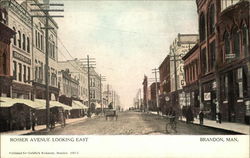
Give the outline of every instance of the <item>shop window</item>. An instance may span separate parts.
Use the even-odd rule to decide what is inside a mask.
[[[21,48],[21,33],[22,32],[18,31],[18,47]]]
[[[248,28],[246,24],[244,24],[242,30],[243,34],[242,38],[243,38],[242,42],[243,40],[243,49],[245,57],[249,56],[249,32]]]
[[[15,81],[17,78],[17,65],[16,61],[13,61],[13,75]]]
[[[238,92],[236,93],[238,97],[239,98],[243,98],[243,70],[244,69],[241,68],[237,69],[237,78],[236,82],[237,86],[236,88],[238,89]]]
[[[239,28],[235,27],[232,32],[233,46],[233,53],[235,54],[236,58],[240,56],[240,35],[238,31],[238,29]]]
[[[17,45],[16,36],[16,35],[17,34],[15,33],[13,37],[13,42],[15,46]],[[17,31],[16,30],[14,26],[13,29],[15,32]]]
[[[212,34],[214,32],[215,28],[215,9],[214,4],[212,4],[209,9],[209,34]]]
[[[22,64],[20,62],[18,65],[19,68],[18,79],[21,83],[22,79]]]
[[[224,78],[224,94],[225,100],[228,100],[228,75],[225,75]]]
[[[201,13],[199,20],[199,30],[200,38],[200,42],[204,41],[206,37],[206,30],[205,32],[206,28],[205,26],[206,26],[204,13]]]
[[[23,44],[22,46],[23,50],[26,50],[26,38],[24,33],[22,37],[23,37],[22,43],[23,41],[22,45]]]
[[[215,41],[211,42],[213,43],[210,43],[209,47],[211,48],[209,48],[210,52],[210,69],[213,70],[215,66],[216,60],[216,51],[215,53],[216,50],[215,45]]]

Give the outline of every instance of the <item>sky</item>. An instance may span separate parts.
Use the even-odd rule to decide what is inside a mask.
[[[56,19],[59,27],[58,34],[59,42],[58,46],[59,50],[58,55],[60,60],[64,60],[78,58],[84,58],[88,55],[92,58],[96,58],[96,71],[106,77],[104,84],[111,84],[116,93],[120,95],[121,105],[125,108],[133,106],[133,99],[141,87],[142,90],[142,82],[145,74],[150,78],[155,77],[151,70],[156,67],[157,69],[169,52],[169,47],[173,40],[177,37],[178,33],[189,33],[193,34],[198,32],[198,21],[196,4],[194,0],[186,0],[188,1],[178,0],[175,1],[171,0],[146,1],[140,0],[96,0],[92,1],[86,0],[51,0],[51,2],[57,2],[64,3],[64,13],[63,11],[64,18],[60,18]]]

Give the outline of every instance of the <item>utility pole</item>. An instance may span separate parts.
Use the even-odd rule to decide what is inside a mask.
[[[49,31],[50,29],[54,29],[53,27],[49,26],[49,19],[52,18],[60,18],[65,16],[57,15],[59,16],[52,15],[54,16],[49,15],[49,12],[62,12],[65,10],[61,9],[50,9],[50,6],[56,6],[56,7],[60,6],[64,6],[64,4],[50,4],[48,0],[42,4],[40,3],[31,4],[31,6],[37,6],[40,8],[38,9],[32,9],[31,12],[42,12],[45,14],[43,15],[35,15],[31,17],[34,18],[45,18],[45,27],[44,27],[40,29],[45,29],[45,39],[46,43],[45,62],[45,78],[46,92],[45,90],[46,96],[45,94],[46,100],[46,129],[49,130],[50,118],[50,112],[49,99],[50,101],[49,94],[49,56]]]
[[[100,94],[101,104],[102,114],[103,112],[103,105],[102,92],[102,81],[106,81],[106,77],[101,75],[100,73]]]
[[[155,84],[156,96],[156,100],[157,110],[157,114],[159,114],[159,102],[158,89],[157,76],[157,72],[159,72],[158,69],[154,68],[156,69],[151,69],[154,71],[152,73],[156,74],[155,75]]]
[[[91,81],[91,86],[90,83],[90,72],[91,74],[90,70],[91,72],[90,68],[96,68],[92,66],[96,65],[95,64],[95,58],[90,58],[88,54],[86,59],[85,57],[83,60],[84,64],[83,65],[84,68],[87,68],[88,78],[88,106],[90,109],[91,102],[90,91],[90,87],[91,87],[93,83]]]

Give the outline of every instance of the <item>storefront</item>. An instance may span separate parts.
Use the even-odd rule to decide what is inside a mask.
[[[221,82],[221,107],[222,119],[226,121],[232,122],[247,123],[249,124],[249,116],[250,118],[248,111],[249,111],[248,102],[250,100],[246,99],[249,97],[248,90],[248,78],[247,80],[248,72],[248,67],[245,65],[237,64],[237,65],[225,68],[220,74],[222,75],[220,76]]]

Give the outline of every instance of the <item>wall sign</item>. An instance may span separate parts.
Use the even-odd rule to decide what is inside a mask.
[[[27,64],[31,65],[31,59],[30,59],[26,57],[21,54],[20,54],[15,51],[13,51],[13,57]]]
[[[204,93],[204,101],[210,101],[211,99],[211,93],[209,91],[208,93]]]

